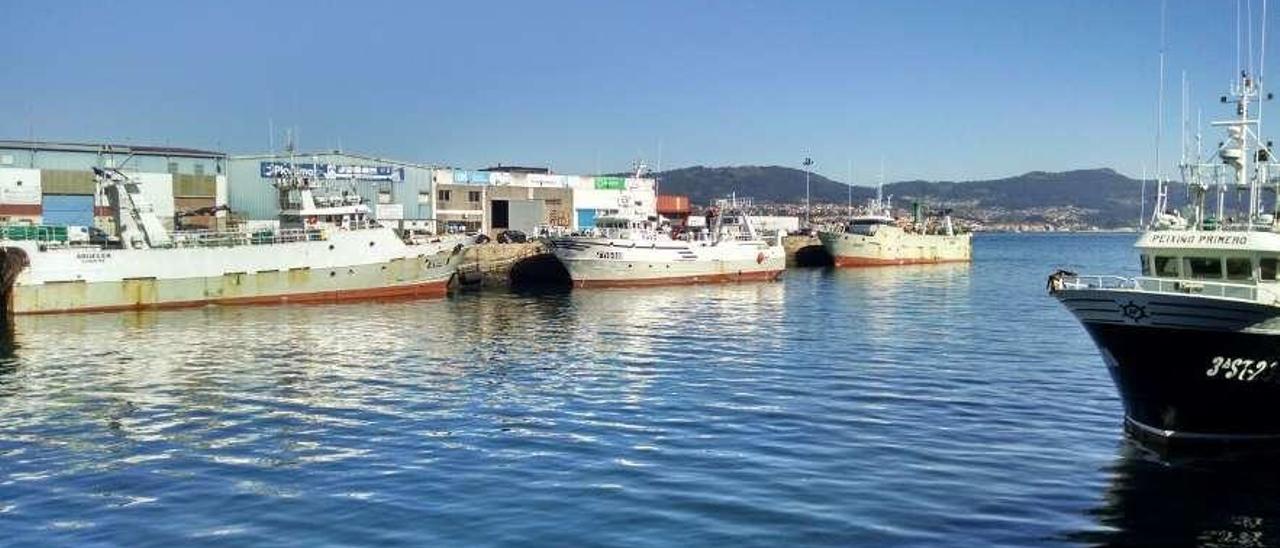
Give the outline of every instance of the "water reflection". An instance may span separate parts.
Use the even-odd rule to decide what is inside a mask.
[[[1128,264],[1132,238],[978,238],[976,263],[875,269],[795,269],[781,283],[471,294],[436,300],[315,306],[231,307],[155,312],[19,317],[0,341],[0,515],[12,544],[182,544],[216,534],[228,543],[367,544],[491,544],[496,539],[521,539],[533,544],[864,545],[1033,545],[1049,540],[1083,543],[1256,544],[1272,541],[1280,474],[1263,459],[1169,464],[1127,449],[1118,458],[1120,402],[1088,336],[1043,290],[1044,265],[1053,262]],[[341,515],[344,519],[316,522],[315,515]]]
[[[1095,544],[1118,545],[1211,546],[1273,546],[1280,542],[1280,499],[1275,498],[1280,489],[1280,469],[1275,466],[1279,453],[1238,453],[1226,458],[1182,457],[1172,459],[1155,455],[1130,443],[1107,471],[1111,477],[1100,505],[1087,513],[1102,527],[1098,530],[1068,535],[1068,539]]]

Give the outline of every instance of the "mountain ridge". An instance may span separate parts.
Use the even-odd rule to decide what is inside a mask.
[[[1130,178],[1110,168],[1103,167],[1056,172],[1037,171],[996,179],[960,181],[935,181],[913,180],[885,183],[884,194],[894,197],[894,203],[902,207],[913,201],[954,210],[956,215],[993,223],[1063,223],[1067,225],[1109,228],[1135,225],[1140,214],[1142,181]],[[805,172],[795,168],[775,166],[686,167],[657,173],[660,193],[687,195],[694,204],[704,204],[732,193],[753,199],[760,204],[803,204],[805,195]],[[846,204],[851,195],[856,204],[876,195],[874,187],[844,184],[813,172],[810,176],[810,193],[813,204]],[[1172,184],[1171,191],[1176,193],[1182,185]],[[1147,190],[1154,193],[1153,183]]]

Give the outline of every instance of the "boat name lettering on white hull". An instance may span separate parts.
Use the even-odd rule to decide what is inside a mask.
[[[76,253],[75,257],[81,262],[86,263],[104,263],[111,258],[112,254],[108,252],[83,252],[81,253]]]
[[[1150,235],[1148,242],[1152,244],[1197,245],[1212,245],[1245,246],[1249,243],[1248,235],[1234,234],[1190,234],[1186,233],[1176,234],[1157,234]]]
[[[607,259],[620,260],[624,257],[621,252],[615,252],[601,251],[596,254],[598,259]]]

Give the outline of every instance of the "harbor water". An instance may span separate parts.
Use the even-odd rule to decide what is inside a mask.
[[[1132,235],[983,235],[976,238],[973,264],[867,269],[793,269],[778,283],[629,289],[520,291],[460,295],[441,300],[306,306],[219,307],[155,312],[18,317],[4,336],[0,370],[0,544],[165,546],[180,544],[367,545],[999,545],[1148,543],[1258,545],[1280,541],[1279,472],[1264,459],[1167,459],[1136,448],[1122,434],[1120,403],[1096,349],[1081,327],[1044,290],[1045,276],[1055,269],[1137,273]]]

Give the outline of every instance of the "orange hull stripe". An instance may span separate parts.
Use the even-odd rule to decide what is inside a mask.
[[[772,270],[770,271],[755,271],[738,274],[734,273],[670,277],[638,279],[599,280],[577,280],[573,282],[574,287],[585,288],[631,287],[698,284],[709,283],[725,283],[745,281],[772,281],[781,277],[783,270]]]

